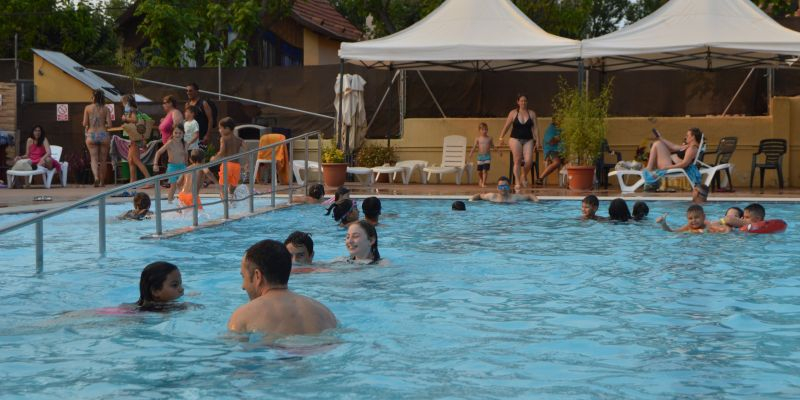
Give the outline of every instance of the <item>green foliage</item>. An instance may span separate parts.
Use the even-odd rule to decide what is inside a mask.
[[[19,58],[30,60],[32,56],[31,48],[38,48],[63,52],[80,63],[89,64],[103,64],[113,62],[117,41],[113,29],[113,21],[100,10],[92,8],[92,3],[84,0],[2,0],[0,4],[0,58],[13,57],[14,47],[14,33],[19,34]]]
[[[140,67],[137,59],[137,55],[135,51],[122,48],[119,48],[116,54],[116,64],[122,68],[123,73],[129,77],[131,82],[131,93],[135,94],[139,80],[149,69],[149,67]]]
[[[148,39],[148,45],[142,50],[146,60],[152,65],[179,67],[188,65],[190,60],[194,60],[200,65],[216,66],[218,62],[225,66],[239,66],[244,64],[250,40],[263,21],[276,21],[288,15],[294,0],[140,0],[136,5],[135,15],[142,16],[143,20],[136,31]]]
[[[373,144],[367,144],[358,151],[356,158],[356,163],[358,166],[370,168],[384,165],[386,163],[392,163],[396,162],[395,149],[390,146],[381,146]]]
[[[554,113],[553,118],[560,122],[559,126],[562,131],[561,138],[566,159],[576,165],[591,166],[600,151],[607,129],[606,122],[608,107],[612,96],[611,89],[611,83],[605,86],[599,95],[594,97],[569,85],[562,79],[559,83],[559,91],[553,101]]]
[[[332,140],[323,148],[322,157],[322,163],[343,163],[345,160],[344,152],[336,146],[336,142]]]
[[[771,16],[774,18],[793,16],[798,9],[798,0],[754,0],[755,5],[756,4]]]

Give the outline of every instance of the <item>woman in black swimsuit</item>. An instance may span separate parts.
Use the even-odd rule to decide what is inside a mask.
[[[499,137],[499,142],[501,146],[505,135],[512,126],[509,142],[509,147],[513,156],[513,171],[516,183],[515,187],[516,191],[520,189],[520,183],[527,188],[527,179],[532,166],[533,152],[535,150],[538,136],[538,128],[536,122],[536,113],[527,108],[527,97],[524,95],[519,95],[517,101],[517,108],[509,112],[507,119]],[[520,172],[521,160],[524,160],[524,166]]]

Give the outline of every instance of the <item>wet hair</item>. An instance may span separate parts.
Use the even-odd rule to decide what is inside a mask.
[[[599,207],[599,199],[594,195],[587,195],[581,202],[589,205],[593,207]]]
[[[186,85],[189,86],[193,88],[195,90],[199,91],[200,89],[197,83],[196,82],[192,82]]]
[[[218,123],[218,125],[228,129],[232,130],[235,128],[236,124],[234,120],[230,117],[225,117],[221,119],[220,119]]]
[[[246,267],[251,275],[257,269],[259,270],[268,284],[286,286],[290,276],[292,264],[292,259],[291,255],[283,243],[273,240],[262,240],[249,247],[246,251],[244,257],[246,261]]]
[[[457,211],[466,211],[466,206],[464,202],[462,201],[454,201],[452,204],[451,209]]]
[[[374,243],[371,245],[370,252],[372,256],[372,262],[370,263],[375,263],[379,261],[381,257],[378,248],[378,236],[376,228],[368,222],[363,220],[355,222],[366,232],[368,238],[374,238]]]
[[[702,131],[698,128],[697,127],[693,127],[689,129],[689,130],[694,137],[696,142],[699,144],[701,142],[703,135]]]
[[[122,103],[134,108],[138,108],[137,101],[136,103],[135,96],[132,94],[127,94],[123,96],[122,97]]]
[[[143,192],[137,192],[133,199],[134,208],[137,210],[148,210],[151,205],[151,200],[148,194]]]
[[[314,244],[310,234],[305,232],[299,231],[293,231],[284,241],[284,245],[291,244],[295,246],[304,246],[310,255],[313,255],[313,250]]]
[[[763,206],[758,203],[753,203],[745,207],[744,211],[747,211],[751,216],[752,217],[750,218],[755,217],[761,220],[765,219],[765,210]]]
[[[334,199],[335,201],[339,201],[341,199],[342,195],[348,194],[350,193],[350,189],[345,186],[342,186],[338,187],[334,194]]]
[[[318,200],[322,198],[325,194],[325,190],[324,185],[320,184],[314,184],[308,188],[308,196]]]
[[[649,208],[645,202],[641,201],[636,201],[634,204],[632,214],[634,220],[639,221],[645,218],[649,213]]]
[[[631,215],[627,204],[624,199],[620,198],[613,199],[609,205],[608,211],[609,215],[609,220],[613,221],[617,221],[626,222],[631,219]]]
[[[484,122],[480,122],[478,125],[478,127],[479,129],[484,128],[488,130],[488,125]]]
[[[171,107],[177,108],[177,101],[174,96],[170,95],[168,95],[164,97],[163,96],[162,103],[167,102],[168,102],[173,106]]]
[[[349,199],[344,199],[337,201],[330,206],[329,207],[325,215],[330,215],[333,211],[333,217],[335,221],[340,223],[345,222],[344,220],[354,207],[354,202]]]
[[[509,177],[508,179],[506,176],[500,176],[502,177],[498,178],[498,184],[501,181],[505,181],[510,183]]]
[[[365,217],[371,219],[376,219],[381,213],[382,206],[381,205],[381,201],[376,197],[372,196],[367,198],[363,200],[361,207]]]
[[[731,207],[727,209],[725,214],[727,214],[729,210],[734,210],[736,211],[736,215],[738,218],[742,218],[744,213],[743,210],[737,207]]]
[[[148,303],[154,302],[153,291],[162,289],[164,283],[168,275],[174,271],[178,270],[177,266],[171,263],[164,261],[158,261],[147,265],[142,271],[139,285],[140,297],[136,304],[140,307],[147,307]]]
[[[205,159],[205,155],[203,151],[199,149],[193,149],[190,153],[189,158],[192,164],[198,164],[203,163]]]
[[[101,89],[96,89],[98,90],[94,90],[92,95],[93,103],[102,105],[105,101],[105,92]]]
[[[705,215],[705,213],[703,207],[699,205],[695,204],[693,204],[687,208],[687,214],[700,214]]]
[[[36,141],[37,146],[43,146],[43,145],[45,138],[45,132],[44,128],[40,125],[34,125],[32,129],[31,130],[31,135],[30,137]],[[34,136],[34,131],[37,129],[35,128],[39,128],[41,132],[40,136],[37,140]]]

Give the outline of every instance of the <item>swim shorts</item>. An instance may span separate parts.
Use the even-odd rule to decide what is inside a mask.
[[[183,207],[190,207],[194,205],[194,198],[192,194],[193,193],[183,193],[183,192],[178,194],[178,198],[180,202]],[[199,209],[203,209],[199,196],[197,201]]]
[[[169,173],[184,170],[186,169],[186,164],[184,163],[168,163],[166,173]],[[178,181],[179,176],[175,176],[170,178],[169,179],[169,183],[172,184]]]
[[[238,185],[241,173],[241,167],[239,163],[231,161],[232,162],[227,162],[228,182],[229,187],[234,187]],[[224,168],[220,165],[219,174],[219,184],[222,185],[223,183],[223,176]]]
[[[477,157],[477,171],[488,171],[490,168],[491,159],[491,155],[487,153],[488,154],[478,154]]]

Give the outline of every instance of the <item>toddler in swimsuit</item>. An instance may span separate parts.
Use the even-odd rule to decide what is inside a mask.
[[[492,138],[488,136],[488,125],[482,121],[479,125],[479,134],[476,138],[472,149],[468,158],[471,158],[476,149],[478,150],[477,159],[477,169],[479,177],[479,186],[484,188],[491,161],[491,155],[490,150],[495,147],[492,141]]]

